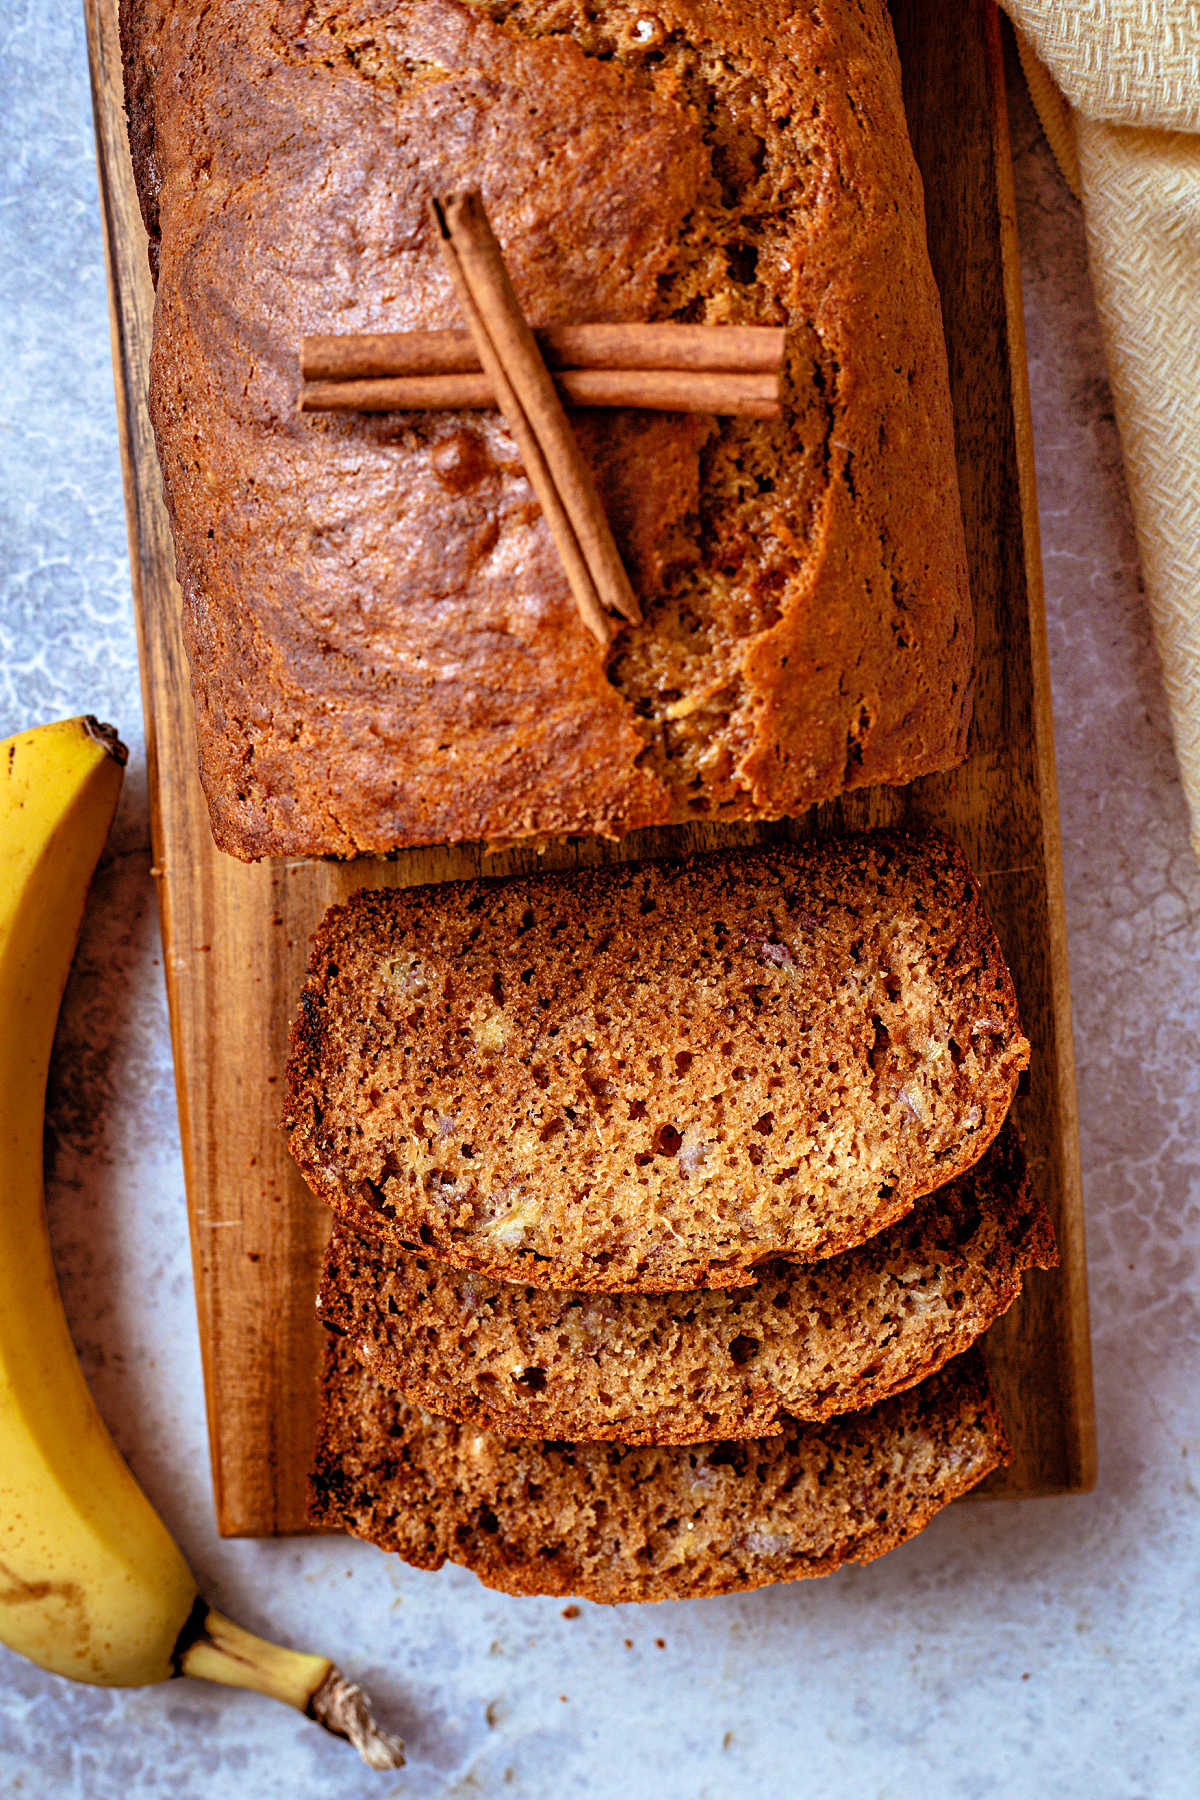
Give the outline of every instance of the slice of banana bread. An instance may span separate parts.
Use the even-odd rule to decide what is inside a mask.
[[[355,1362],[344,1339],[333,1338],[327,1356],[320,1435],[311,1485],[311,1520],[319,1527],[349,1531],[430,1570],[450,1560],[471,1568],[486,1585],[512,1593],[572,1594],[610,1603],[695,1597],[828,1573],[847,1561],[867,1562],[916,1534],[938,1510],[1008,1459],[1008,1446],[977,1351],[968,1353],[925,1382],[864,1412],[794,1428],[768,1439],[668,1448],[514,1440],[436,1417],[403,1400]]]
[[[673,1294],[580,1294],[497,1282],[336,1227],[329,1246],[317,1307],[324,1324],[347,1337],[352,1354],[381,1381],[434,1412],[510,1436],[668,1444],[766,1436],[785,1431],[792,1419],[818,1420],[866,1407],[919,1381],[968,1347],[1017,1298],[1025,1268],[1054,1266],[1057,1256],[1050,1220],[1030,1189],[1014,1127],[1007,1125],[977,1167],[922,1201],[909,1217],[855,1249],[818,1264],[771,1263],[755,1287]]]
[[[422,889],[364,892],[328,914],[317,932],[290,1044],[288,1117],[292,1152],[312,1189],[352,1226],[500,1278],[562,1288],[667,1290],[745,1284],[754,1265],[776,1255],[811,1262],[862,1242],[910,1211],[917,1199],[975,1163],[999,1130],[1028,1057],[1010,977],[963,854],[937,834],[878,833],[742,854]]]

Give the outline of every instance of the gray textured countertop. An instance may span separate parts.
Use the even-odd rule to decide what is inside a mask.
[[[1089,1497],[957,1507],[884,1563],[792,1588],[677,1606],[608,1609],[494,1596],[459,1569],[423,1575],[361,1546],[340,1542],[222,1543],[214,1532],[160,956],[150,872],[142,738],[82,27],[76,0],[10,0],[0,17],[0,368],[0,733],[87,709],[117,722],[133,748],[129,781],[67,998],[53,1076],[48,1142],[53,1235],[72,1326],[104,1413],[215,1601],[250,1625],[329,1652],[370,1685],[410,1742],[409,1770],[379,1777],[294,1715],[251,1696],[184,1683],[129,1693],[71,1687],[0,1651],[0,1793],[110,1800],[318,1792],[355,1796],[753,1796],[813,1791],[835,1797],[1079,1795],[1092,1800],[1191,1800],[1200,1764],[1200,1668],[1197,1348],[1200,1228],[1200,871],[1192,861],[1145,612],[1077,214],[1018,90],[1014,127],[1061,790],[1100,1433],[1100,1487]]]

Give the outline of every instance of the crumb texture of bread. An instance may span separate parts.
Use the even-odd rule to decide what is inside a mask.
[[[815,8],[778,0],[378,0],[121,0],[132,157],[157,285],[149,397],[177,556],[204,785],[218,845],[235,855],[352,855],[423,844],[599,832],[681,820],[783,817],[858,785],[903,782],[962,760],[970,709],[973,635],[941,320],[885,0]],[[480,187],[531,321],[646,320],[786,326],[785,407],[774,422],[619,411],[576,418],[644,617],[603,652],[580,621],[514,444],[499,414],[300,415],[296,405],[302,335],[456,325],[459,316],[425,210],[432,192]]]
[[[514,1594],[574,1595],[609,1603],[689,1598],[827,1574],[846,1562],[868,1562],[917,1533],[941,1508],[1009,1459],[1007,1443],[978,1354],[970,1351],[918,1386],[864,1411],[759,1440],[648,1448],[511,1439],[434,1416],[380,1384],[352,1358],[344,1340],[332,1338],[328,1349],[319,1440],[310,1486],[311,1521],[317,1527],[348,1531],[429,1570],[451,1561],[472,1569],[486,1585]]]
[[[819,1420],[865,1408],[916,1383],[962,1352],[1017,1299],[1025,1269],[1052,1267],[1057,1259],[1050,1219],[1032,1194],[1014,1129],[1008,1123],[977,1167],[921,1201],[908,1218],[842,1256],[808,1266],[778,1262],[762,1268],[754,1287],[669,1294],[579,1294],[492,1281],[335,1226],[322,1275],[317,1314],[380,1382],[434,1412],[511,1437],[660,1444],[763,1437],[785,1431],[793,1420]]]
[[[1010,977],[965,858],[937,834],[876,833],[757,852],[433,888],[363,892],[327,915],[316,935],[291,1037],[286,1123],[293,1155],[313,1191],[355,1229],[501,1279],[563,1289],[664,1291],[742,1285],[771,1256],[813,1262],[863,1242],[909,1212],[919,1198],[974,1165],[1000,1129],[1028,1058]]]

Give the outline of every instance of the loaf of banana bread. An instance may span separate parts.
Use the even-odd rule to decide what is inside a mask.
[[[291,1038],[287,1118],[292,1152],[312,1190],[355,1228],[501,1279],[564,1289],[678,1289],[745,1284],[756,1264],[778,1255],[811,1262],[862,1242],[910,1211],[917,1199],[975,1163],[999,1130],[1028,1057],[1009,975],[964,856],[939,835],[884,832],[749,853],[417,889],[362,892],[328,914],[317,932]]]
[[[975,1168],[921,1201],[909,1216],[854,1250],[817,1264],[766,1264],[753,1287],[668,1294],[580,1294],[499,1282],[391,1246],[338,1225],[330,1241],[318,1298],[319,1317],[381,1383],[434,1412],[513,1437],[660,1444],[761,1437],[784,1431],[793,1419],[820,1420],[871,1405],[919,1381],[966,1348],[1018,1297],[1024,1270],[1057,1262],[1053,1233],[1043,1206],[1031,1193],[1015,1131],[1008,1125]]]
[[[903,782],[962,758],[970,706],[972,632],[939,306],[925,247],[921,187],[907,138],[895,48],[884,0],[802,7],[783,0],[379,0],[121,0],[132,157],[157,281],[149,396],[177,555],[204,785],[218,845],[238,856],[375,852],[424,843],[575,832],[621,833],[656,821],[782,817],[859,784]],[[774,324],[788,328],[784,409],[774,422],[622,411],[575,416],[645,620],[620,629],[606,653],[581,623],[512,440],[498,414],[299,415],[298,348],[304,334],[460,324],[425,208],[432,193],[481,188],[524,308],[535,325],[602,319]]]
[[[1009,1459],[1009,1450],[978,1353],[971,1351],[919,1385],[870,1409],[760,1440],[651,1449],[510,1439],[425,1412],[379,1382],[353,1359],[345,1340],[333,1338],[327,1356],[318,1447],[310,1486],[312,1523],[368,1539],[420,1568],[435,1569],[447,1561],[466,1565],[487,1585],[510,1593],[576,1595],[607,1603],[685,1598],[826,1574],[848,1561],[867,1562],[915,1535],[937,1511]]]

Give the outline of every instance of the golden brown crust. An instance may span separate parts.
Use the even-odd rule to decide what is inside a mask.
[[[894,832],[827,840],[756,853],[359,895],[329,913],[317,933],[291,1039],[288,1124],[292,1152],[312,1190],[355,1228],[497,1278],[566,1289],[667,1291],[743,1284],[771,1256],[812,1262],[864,1242],[977,1160],[1000,1129],[1028,1055],[1009,975],[964,857],[938,835]]]
[[[204,779],[218,844],[237,855],[350,854],[432,842],[630,828],[675,819],[783,816],[859,784],[904,781],[962,758],[973,649],[945,358],[889,24],[881,0],[818,10],[775,0],[659,0],[650,14],[631,0],[426,0],[417,8],[383,0],[122,0],[132,155],[158,279],[150,400],[177,552]],[[619,633],[607,660],[581,624],[507,431],[495,415],[298,416],[295,350],[304,332],[454,324],[454,306],[423,210],[431,189],[481,185],[525,307],[539,324],[584,317],[786,323],[790,329],[785,416],[778,423],[624,414],[578,420],[647,622]]]
[[[819,1420],[864,1408],[919,1382],[964,1350],[1017,1299],[1023,1271],[1058,1261],[1046,1211],[1031,1193],[1015,1131],[1009,1124],[974,1170],[920,1202],[910,1217],[857,1249],[820,1264],[768,1264],[754,1287],[704,1293],[587,1295],[495,1283],[334,1227],[318,1297],[319,1317],[380,1382],[435,1413],[509,1436],[641,1444],[687,1443],[778,1434],[794,1419]]]
[[[915,1535],[938,1510],[1009,1459],[1008,1446],[978,1353],[970,1352],[921,1385],[870,1410],[760,1441],[648,1449],[609,1445],[515,1441],[421,1413],[363,1371],[336,1338],[327,1352],[319,1442],[310,1486],[310,1518],[315,1525],[364,1537],[420,1568],[435,1569],[447,1561],[465,1564],[487,1585],[512,1594],[578,1595],[606,1603],[697,1597],[825,1574],[849,1561],[867,1562]]]

